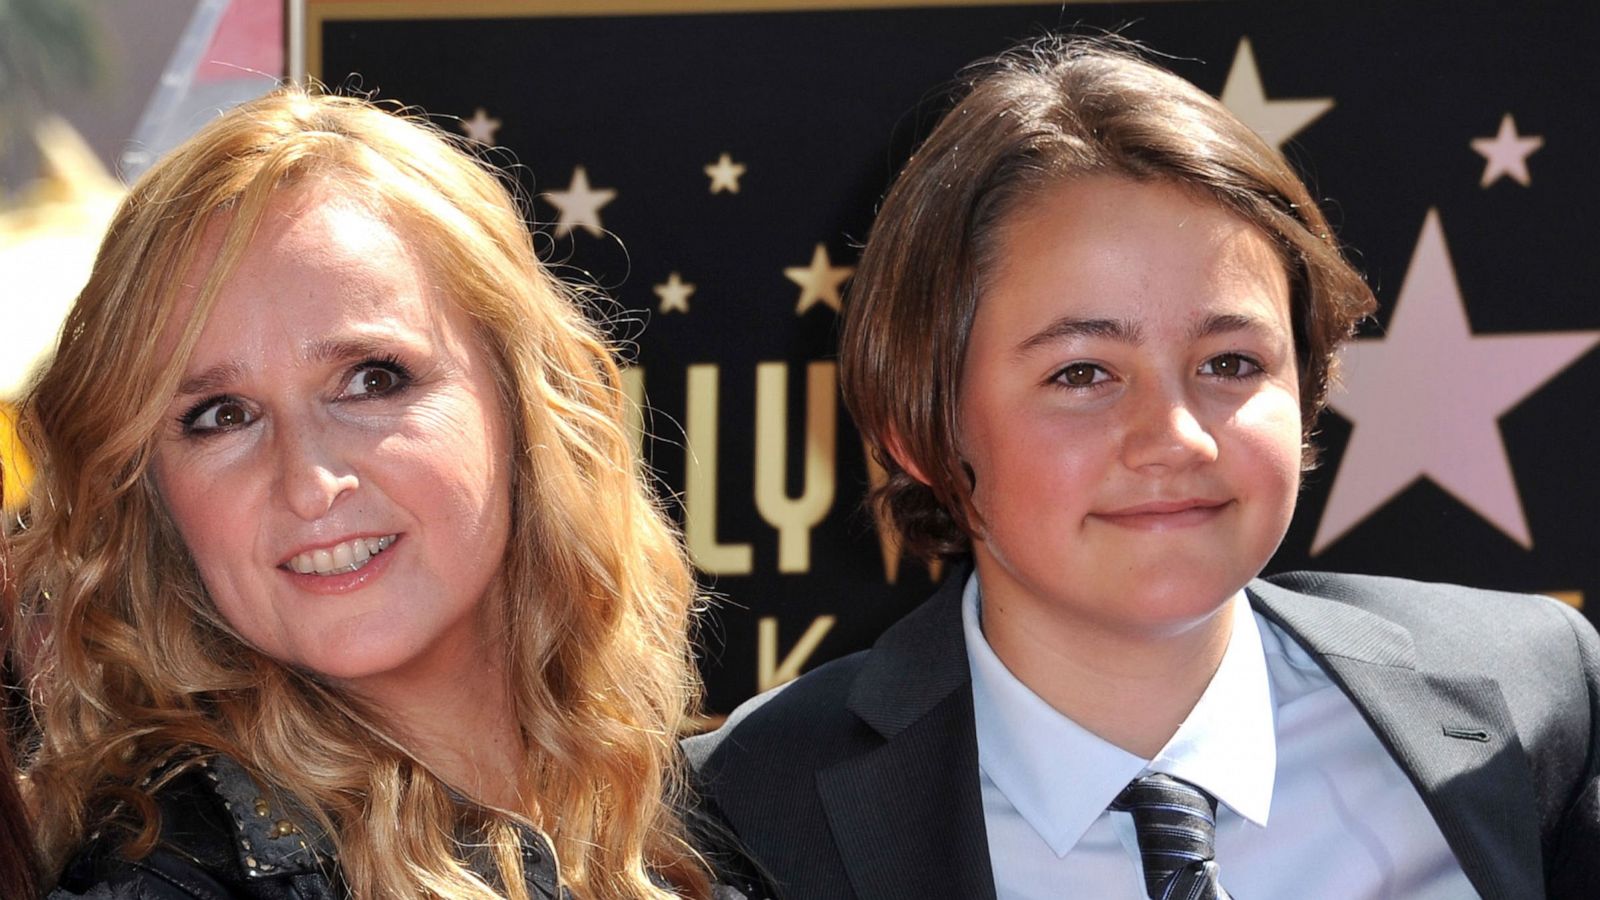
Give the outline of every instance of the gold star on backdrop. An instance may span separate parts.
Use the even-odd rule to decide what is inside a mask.
[[[471,118],[458,121],[460,128],[472,141],[489,146],[497,144],[495,136],[501,125],[501,120],[489,117],[484,107],[478,107]]]
[[[794,313],[801,316],[813,306],[820,302],[829,306],[837,313],[841,308],[840,285],[854,273],[854,267],[833,267],[824,243],[817,243],[810,266],[784,268],[785,277],[800,286],[802,290]]]
[[[585,167],[580,165],[575,167],[570,185],[565,191],[551,191],[544,194],[545,199],[558,209],[560,214],[554,230],[555,237],[563,237],[577,227],[581,227],[593,236],[600,237],[604,232],[599,210],[617,197],[617,190],[606,188],[591,188]]]
[[[1273,100],[1267,99],[1249,39],[1241,38],[1220,99],[1225,106],[1269,143],[1281,150],[1284,144],[1334,106],[1332,97]]]
[[[710,179],[710,193],[715,194],[725,190],[736,194],[740,192],[739,178],[745,174],[747,167],[743,164],[733,162],[730,155],[724,151],[716,163],[704,166],[704,171]]]
[[[697,288],[694,284],[683,282],[679,272],[673,271],[666,282],[654,286],[653,291],[660,299],[658,313],[665,314],[676,311],[687,314],[689,310],[688,301]]]

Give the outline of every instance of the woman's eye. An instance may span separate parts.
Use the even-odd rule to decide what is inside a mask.
[[[1085,387],[1108,380],[1109,376],[1101,366],[1092,363],[1079,362],[1070,364],[1058,372],[1054,377],[1057,382],[1074,387]]]
[[[221,431],[241,427],[255,421],[255,417],[242,402],[231,398],[224,398],[205,402],[195,407],[182,418],[186,430],[192,433]]]
[[[1204,375],[1212,375],[1225,378],[1235,378],[1246,377],[1263,371],[1258,363],[1246,356],[1236,353],[1229,353],[1216,356],[1203,363],[1199,372]]]
[[[353,372],[342,393],[343,397],[377,397],[389,394],[404,386],[407,380],[403,374],[388,366],[376,364],[363,364]]]

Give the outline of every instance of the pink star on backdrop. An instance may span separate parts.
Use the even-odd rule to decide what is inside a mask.
[[[1544,140],[1542,136],[1532,135],[1524,137],[1518,134],[1514,120],[1509,112],[1503,116],[1497,135],[1491,138],[1475,138],[1470,141],[1473,150],[1486,158],[1487,162],[1479,186],[1487,188],[1503,176],[1509,176],[1525,187],[1532,183],[1527,163],[1528,156],[1542,147]]]
[[[1330,396],[1330,406],[1354,425],[1312,546],[1312,554],[1321,552],[1420,478],[1429,478],[1526,549],[1533,543],[1497,420],[1599,343],[1600,331],[1477,335],[1472,332],[1436,210],[1429,210],[1384,337],[1350,342],[1341,353],[1342,383]]]

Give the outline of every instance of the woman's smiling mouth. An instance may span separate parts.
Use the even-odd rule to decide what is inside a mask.
[[[394,534],[375,537],[359,537],[330,546],[300,553],[281,565],[299,574],[331,575],[351,573],[363,568],[377,555],[390,547],[398,537]]]

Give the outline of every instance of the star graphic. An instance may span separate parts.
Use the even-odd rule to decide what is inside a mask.
[[[1600,342],[1600,331],[1473,335],[1436,210],[1429,210],[1384,338],[1350,342],[1341,353],[1342,385],[1334,389],[1329,404],[1354,426],[1312,546],[1313,555],[1320,552],[1421,477],[1427,477],[1526,549],[1533,543],[1497,420]]]
[[[730,155],[724,151],[716,163],[707,165],[702,169],[710,179],[710,193],[715,194],[725,190],[736,194],[740,192],[739,178],[745,174],[747,167],[743,164],[733,162]]]
[[[601,208],[617,197],[617,191],[609,188],[595,189],[591,187],[585,167],[580,165],[575,167],[570,185],[565,191],[551,191],[544,194],[545,199],[558,209],[560,214],[554,230],[555,237],[565,236],[577,227],[583,227],[591,236],[600,237],[604,231],[599,212]]]
[[[800,286],[802,290],[795,311],[796,315],[802,315],[818,302],[825,303],[837,313],[841,308],[840,285],[854,273],[854,267],[833,267],[824,243],[817,243],[809,266],[784,268],[785,277]]]
[[[460,128],[471,140],[484,145],[492,146],[496,144],[495,134],[502,125],[499,119],[489,117],[484,107],[478,107],[471,118],[458,121]]]
[[[1283,100],[1267,100],[1249,38],[1241,38],[1220,98],[1222,103],[1267,142],[1281,149],[1285,143],[1334,106],[1334,100],[1330,97]]]
[[[1502,118],[1498,132],[1493,138],[1484,137],[1472,139],[1470,143],[1473,150],[1487,159],[1480,186],[1485,189],[1507,174],[1524,187],[1530,186],[1531,178],[1527,164],[1527,157],[1544,145],[1543,136],[1533,135],[1524,137],[1519,135],[1512,115],[1508,112]]]
[[[694,284],[682,282],[679,272],[673,271],[666,282],[653,286],[653,292],[661,299],[657,312],[664,314],[675,311],[687,314],[689,310],[688,301],[697,288]]]

